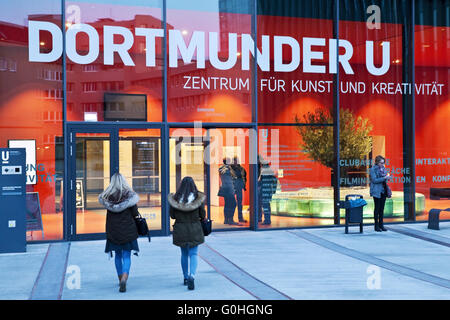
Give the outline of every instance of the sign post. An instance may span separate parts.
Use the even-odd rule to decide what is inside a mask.
[[[0,253],[21,252],[26,252],[26,198],[26,153],[25,148],[0,148],[1,159],[0,160]]]

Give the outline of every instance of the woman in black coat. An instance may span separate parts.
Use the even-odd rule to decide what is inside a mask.
[[[136,256],[139,249],[137,240],[138,234],[135,219],[139,214],[137,207],[139,199],[138,195],[134,192],[120,173],[117,173],[112,176],[110,184],[106,190],[98,196],[99,202],[107,209],[106,226],[106,233],[107,239],[105,248],[105,252],[112,254],[113,250],[115,253],[115,264],[119,280],[120,287],[119,292],[125,292],[131,264],[131,250],[135,251]]]
[[[175,194],[169,194],[168,199],[170,207],[170,215],[175,221],[173,228],[173,244],[181,248],[181,263],[184,279],[184,285],[188,285],[189,290],[194,290],[194,280],[198,263],[198,245],[204,242],[204,236],[202,227],[200,221],[204,220],[206,216],[206,212],[204,206],[206,196],[202,193],[198,191],[196,185],[191,177],[185,177],[181,182],[180,186]]]

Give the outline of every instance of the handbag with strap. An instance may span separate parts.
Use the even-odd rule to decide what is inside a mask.
[[[148,236],[149,241],[150,243],[151,239],[149,229],[145,218],[143,218],[140,214],[135,218],[136,228],[137,226],[138,235],[143,236]]]
[[[201,223],[202,228],[204,236],[208,236],[212,231],[212,220],[205,218],[207,219],[202,220]]]

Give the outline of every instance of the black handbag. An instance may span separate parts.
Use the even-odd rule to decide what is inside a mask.
[[[139,214],[135,219],[138,235],[143,236],[148,236],[149,242],[151,241],[149,229],[145,218],[144,218]]]
[[[212,231],[212,220],[208,219],[205,219],[201,221],[202,228],[204,236],[208,236]]]

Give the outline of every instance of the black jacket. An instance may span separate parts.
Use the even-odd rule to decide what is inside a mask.
[[[234,196],[235,192],[233,181],[234,177],[235,179],[235,174],[231,167],[231,165],[227,165],[223,164],[219,169],[219,175],[221,182],[220,188],[219,189],[218,196],[223,197],[227,197]]]
[[[106,226],[106,235],[108,240],[115,244],[121,245],[135,240],[139,237],[138,234],[134,218],[139,214],[136,203],[137,205],[139,198],[135,192],[128,194],[120,203],[113,203],[104,199],[99,196],[99,202],[107,209]]]
[[[170,207],[170,217],[176,220],[173,226],[173,244],[177,246],[184,247],[188,246],[193,247],[198,245],[204,242],[204,236],[202,227],[200,221],[201,220],[205,219],[206,213],[204,206],[204,202],[207,197],[202,193],[198,191],[198,197],[190,203],[179,203],[173,198],[173,194],[169,194],[168,200]]]

